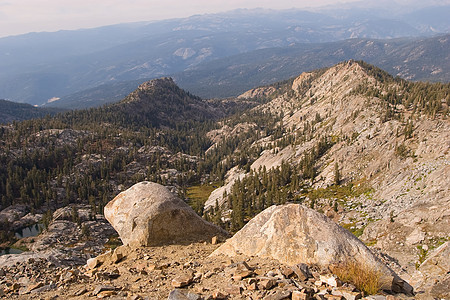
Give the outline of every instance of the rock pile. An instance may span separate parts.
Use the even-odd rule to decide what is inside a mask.
[[[228,234],[220,228],[202,219],[184,202],[173,194],[164,186],[147,181],[136,184],[127,190],[121,193],[105,206],[105,216],[119,234],[124,244],[134,246],[150,246],[174,243],[184,243],[209,239],[215,236],[226,237]]]
[[[189,245],[173,245],[156,247],[136,248],[121,246],[96,258],[84,266],[72,267],[58,267],[43,260],[30,260],[0,269],[0,293],[7,298],[20,299],[36,298],[40,299],[69,298],[81,299],[98,298],[125,299],[250,299],[335,299],[339,300],[350,299],[375,299],[379,300],[394,299],[412,299],[403,295],[399,297],[381,292],[375,296],[365,296],[365,293],[349,283],[343,282],[335,275],[318,267],[305,264],[285,265],[273,259],[239,255],[232,259],[221,255],[212,258],[208,255],[218,246],[210,243],[196,243]]]

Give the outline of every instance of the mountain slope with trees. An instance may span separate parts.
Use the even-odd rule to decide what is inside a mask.
[[[211,132],[215,143],[206,156],[218,163],[212,177],[227,184],[211,194],[204,208],[207,218],[234,231],[239,230],[251,218],[269,206],[289,202],[303,203],[325,214],[360,237],[374,249],[395,258],[394,268],[419,288],[436,280],[443,285],[448,278],[430,279],[415,271],[427,257],[427,253],[447,241],[450,224],[449,180],[450,126],[449,118],[450,84],[415,83],[396,78],[377,68],[362,62],[348,61],[327,69],[305,73],[284,83],[257,89],[245,93],[240,97],[265,97],[272,100],[252,109],[239,118],[226,120],[223,127]],[[268,122],[259,122],[251,116],[264,115],[267,120],[274,120],[271,127]]]
[[[28,104],[12,102],[10,101],[0,99],[0,124],[4,124],[9,123],[13,121],[18,121],[36,118],[41,118],[47,115],[53,115],[64,110],[55,108],[38,108]]]

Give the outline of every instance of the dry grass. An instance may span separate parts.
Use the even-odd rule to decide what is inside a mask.
[[[351,283],[361,291],[363,291],[366,295],[370,295],[378,293],[381,289],[383,285],[381,272],[365,265],[354,262],[350,262],[335,266],[332,268],[332,272],[337,275],[340,280]]]

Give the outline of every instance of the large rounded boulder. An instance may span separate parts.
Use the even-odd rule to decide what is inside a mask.
[[[184,202],[173,194],[164,186],[151,182],[140,182],[131,187],[118,195],[104,207],[104,213],[106,218],[118,232],[121,239],[124,244],[134,247],[145,246],[153,246],[177,243],[184,244],[209,239],[215,236],[227,236],[226,232],[213,224],[205,221],[201,218]]]
[[[251,220],[229,240],[211,254],[212,256],[221,254],[229,256],[235,256],[239,254],[272,258],[289,265],[293,265],[302,263],[318,266],[325,269],[331,269],[337,266],[343,266],[356,263],[368,269],[379,271],[383,275],[383,280],[386,284],[385,288],[402,292],[411,292],[411,287],[385,265],[367,248],[365,244],[348,231],[335,223],[324,215],[304,206],[297,204],[288,204],[277,206],[271,206],[259,214]]]

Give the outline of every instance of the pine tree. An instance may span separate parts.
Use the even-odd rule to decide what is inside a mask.
[[[339,167],[337,162],[335,162],[334,169],[334,183],[335,185],[339,185],[341,180],[341,177]]]

